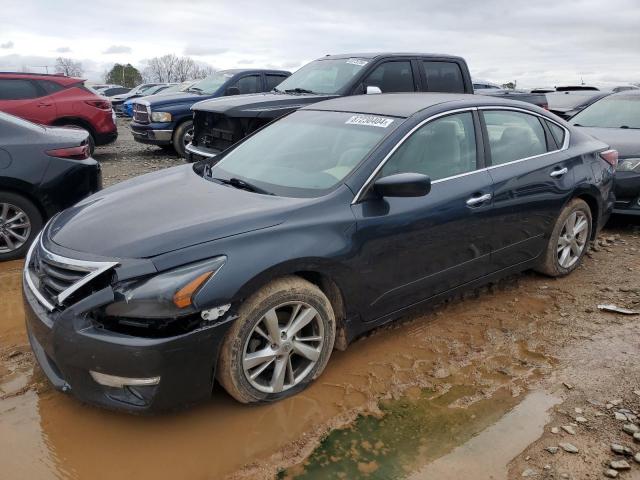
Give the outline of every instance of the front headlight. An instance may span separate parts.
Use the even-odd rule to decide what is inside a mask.
[[[640,172],[640,158],[628,158],[626,159],[621,159],[618,164],[617,171],[627,171]]]
[[[169,122],[173,119],[171,113],[167,112],[152,112],[151,115],[151,120],[154,122]]]
[[[173,318],[190,314],[196,313],[196,309],[192,302],[193,297],[201,287],[219,271],[226,261],[226,256],[219,256],[208,260],[191,264],[162,273],[143,280],[125,282],[114,287],[115,301],[106,307],[105,312],[108,316],[139,318]]]

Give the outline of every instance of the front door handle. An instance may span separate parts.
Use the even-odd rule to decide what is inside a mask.
[[[49,103],[42,102],[37,105],[40,107],[48,107],[52,105],[53,104]]]
[[[488,193],[482,195],[469,198],[465,203],[469,206],[475,206],[485,202],[491,199],[492,198],[492,194]]]
[[[568,172],[568,170],[565,166],[564,168],[558,169],[553,170],[550,174],[551,177],[557,178],[562,176]]]

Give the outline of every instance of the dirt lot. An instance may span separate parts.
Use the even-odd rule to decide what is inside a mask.
[[[85,405],[51,389],[33,360],[25,334],[20,292],[20,261],[0,264],[0,479],[104,479],[108,478],[199,479],[239,478],[380,479],[601,479],[610,462],[626,458],[610,451],[613,442],[635,454],[640,448],[632,435],[640,411],[639,316],[599,311],[600,303],[640,309],[640,228],[628,225],[608,228],[582,266],[568,278],[553,280],[528,272],[428,311],[418,313],[353,343],[346,352],[335,352],[325,373],[307,391],[272,406],[240,406],[218,388],[210,402],[184,412],[156,417],[137,417],[109,412]],[[106,184],[183,162],[154,147],[138,147],[123,128],[117,144],[99,149],[96,156],[103,164]],[[640,465],[627,455],[629,470],[621,470],[618,478],[640,478]]]

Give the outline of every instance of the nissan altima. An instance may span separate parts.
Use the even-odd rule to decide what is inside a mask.
[[[50,220],[29,252],[24,271],[24,291],[29,339],[37,360],[54,386],[84,401],[115,409],[142,412],[165,410],[200,401],[210,396],[216,379],[239,402],[272,402],[300,392],[322,373],[334,349],[344,349],[352,339],[415,308],[528,268],[556,277],[569,274],[579,266],[588,246],[612,210],[616,151],[533,105],[491,97],[459,94],[390,94],[346,97],[307,106],[263,128],[214,159],[161,171],[115,185],[81,202]]]

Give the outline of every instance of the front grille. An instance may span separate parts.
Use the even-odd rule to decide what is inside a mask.
[[[218,151],[223,151],[244,137],[247,133],[238,119],[233,119],[225,115],[208,112],[196,111],[194,115],[194,136],[192,142],[194,146],[210,149]]]
[[[133,118],[135,122],[142,123],[149,123],[149,114],[146,106],[138,103],[133,103]]]
[[[30,289],[44,307],[50,310],[57,308],[63,308],[74,301],[79,299],[85,291],[85,287],[90,286],[98,276],[115,266],[118,262],[103,262],[85,261],[66,258],[52,253],[45,249],[38,237],[28,253],[25,264],[25,278]]]

